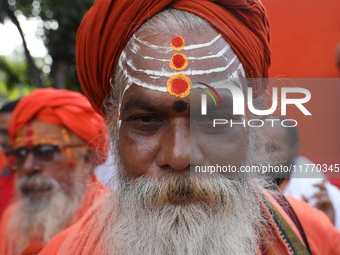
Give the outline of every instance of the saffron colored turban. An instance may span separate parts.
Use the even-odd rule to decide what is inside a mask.
[[[30,94],[22,98],[14,110],[9,125],[9,135],[13,143],[19,130],[34,118],[47,123],[55,125],[61,125],[66,127],[85,141],[96,150],[98,150],[100,156],[105,157],[107,148],[106,143],[106,139],[105,124],[103,119],[99,114],[94,111],[86,97],[79,93],[63,89],[59,90],[51,88],[45,88],[41,89],[37,89]]]
[[[77,34],[76,53],[78,75],[83,91],[90,101],[95,110],[102,114],[102,102],[111,89],[109,82],[122,51],[130,38],[138,27],[149,18],[153,16],[166,7],[171,7],[191,12],[211,23],[224,37],[231,46],[243,65],[248,78],[268,78],[268,70],[270,63],[269,34],[269,25],[265,10],[260,0],[140,0],[136,1],[124,0],[97,0],[84,17]],[[254,87],[255,91],[260,88]]]

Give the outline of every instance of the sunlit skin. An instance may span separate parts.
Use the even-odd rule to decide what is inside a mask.
[[[191,89],[191,95],[180,99],[167,93],[143,87],[133,84],[126,92],[122,100],[120,115],[121,125],[119,131],[118,148],[124,165],[130,178],[136,178],[142,175],[148,177],[159,177],[169,174],[188,174],[192,166],[199,165],[209,165],[219,163],[240,166],[245,159],[247,143],[246,129],[238,127],[228,132],[217,129],[211,132],[211,125],[207,127],[199,114],[200,110],[199,103],[201,93],[200,89]],[[193,34],[185,37],[188,44],[198,41],[207,41],[218,34],[214,31],[205,35],[207,38],[201,39],[202,35]],[[146,39],[149,43],[167,47],[169,41],[176,35],[165,35],[160,39],[165,44],[160,44],[157,36]],[[214,108],[212,114],[225,117],[232,113],[232,109],[226,109]],[[216,82],[220,81],[222,74],[205,74],[204,81]],[[167,69],[167,63],[161,64],[156,61],[152,67],[150,63],[148,68],[154,70]],[[190,130],[190,113],[197,115],[198,124]],[[159,78],[159,86],[166,86],[167,77]],[[188,203],[192,201],[188,198],[179,198],[178,203]],[[196,70],[204,67],[189,63],[190,69]],[[205,68],[214,68],[214,61],[209,61],[207,65]],[[146,56],[150,48],[142,49]],[[138,68],[142,68],[144,63],[139,63]],[[215,49],[210,49],[213,54]],[[197,56],[193,52],[191,56]],[[142,81],[148,81],[147,77]],[[195,103],[195,109],[191,109]],[[191,52],[186,52],[190,56]]]
[[[29,124],[25,126],[17,133],[15,141],[15,148],[23,147],[27,147],[27,144],[34,146],[46,144],[60,145],[75,144],[84,145],[76,148],[61,148],[60,151],[55,152],[53,161],[49,163],[40,163],[35,160],[32,153],[28,154],[22,166],[18,166],[16,170],[17,172],[17,178],[19,179],[25,176],[31,176],[37,174],[50,178],[54,178],[58,183],[66,185],[71,185],[74,180],[70,177],[77,171],[83,171],[85,178],[89,176],[92,170],[92,165],[88,159],[86,158],[89,150],[86,145],[86,142],[70,131],[67,131],[67,135],[65,138],[65,127],[49,124],[38,120],[34,120]],[[33,189],[32,192],[37,193]],[[48,191],[44,191],[45,193],[49,193]]]

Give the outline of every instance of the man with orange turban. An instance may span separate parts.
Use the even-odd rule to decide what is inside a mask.
[[[272,195],[265,190],[266,182],[242,171],[244,166],[261,165],[262,142],[257,129],[239,125],[254,115],[236,102],[242,99],[242,91],[252,90],[257,105],[262,103],[261,96],[266,87],[262,80],[267,74],[270,61],[268,20],[260,0],[142,0],[138,1],[118,0],[97,0],[84,18],[77,35],[77,69],[83,90],[95,109],[106,117],[110,135],[110,146],[115,159],[115,190],[100,200],[97,205],[78,222],[54,238],[42,251],[42,255],[147,254],[299,254],[335,254],[340,252],[340,235],[325,216],[304,204],[296,206],[298,216],[308,211],[301,225],[292,209],[280,194]],[[303,232],[303,225],[314,223],[318,234],[325,238],[324,247],[313,243],[316,234]],[[223,119],[224,124],[234,121],[236,126],[212,126],[214,119]],[[323,222],[322,227],[315,219]]]
[[[103,118],[95,112],[86,98],[78,92],[48,88],[36,90],[22,99],[13,112],[9,127],[9,134],[14,146],[12,167],[16,170],[16,187],[19,198],[5,211],[1,220],[0,231],[0,255],[25,254],[38,254],[43,247],[57,234],[78,220],[90,207],[93,201],[103,189],[93,173],[93,169],[96,165],[95,157],[98,151],[102,161],[105,155],[105,138]]]
[[[13,111],[19,100],[15,100],[17,101],[10,102],[1,107],[0,112],[0,147],[1,145],[0,154],[0,214],[0,218],[7,206],[11,203],[15,196],[15,189],[14,185],[15,179],[15,171],[8,162],[11,160],[11,155],[13,150],[12,145],[10,139],[8,135],[9,122]]]

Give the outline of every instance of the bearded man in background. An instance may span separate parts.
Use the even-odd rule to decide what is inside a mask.
[[[103,157],[105,150],[104,122],[101,116],[95,112],[85,97],[79,93],[64,90],[49,89],[38,89],[22,99],[15,109],[10,122],[9,133],[14,146],[13,158],[13,166],[16,171],[16,187],[18,195],[17,201],[6,210],[1,221],[0,232],[0,254],[6,255],[19,254],[36,254],[57,234],[78,220],[90,207],[93,201],[104,188],[98,181],[93,173],[94,168],[98,162],[94,158],[98,149]]]
[[[1,107],[0,112],[0,147],[1,145],[0,153],[0,199],[0,218],[7,206],[11,203],[15,196],[15,171],[8,162],[11,160],[11,155],[13,150],[11,142],[8,135],[8,129],[11,116],[13,111],[19,100],[7,103]]]

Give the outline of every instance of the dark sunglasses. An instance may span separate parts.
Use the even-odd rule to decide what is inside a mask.
[[[5,129],[0,129],[0,135],[4,136],[8,136],[8,131]]]
[[[60,152],[61,149],[66,148],[72,148],[86,146],[86,145],[75,144],[73,145],[59,145],[43,144],[41,145],[33,146],[32,148],[20,147],[11,152],[10,157],[10,163],[14,168],[19,167],[23,165],[28,155],[32,152],[34,158],[37,163],[41,164],[45,164],[52,163],[56,152]]]

